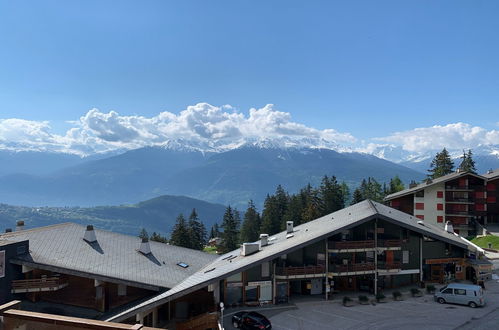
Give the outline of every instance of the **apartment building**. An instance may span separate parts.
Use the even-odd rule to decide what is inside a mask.
[[[428,179],[420,184],[415,184],[404,190],[387,196],[385,202],[392,207],[415,216],[426,223],[434,224],[444,227],[447,222],[452,224],[455,232],[465,237],[483,233],[483,227],[489,222],[499,222],[499,209],[496,198],[499,185],[499,169],[483,175],[479,175],[467,172],[458,171],[435,179]]]

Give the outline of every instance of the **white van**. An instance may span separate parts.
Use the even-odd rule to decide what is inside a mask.
[[[473,308],[480,306],[484,306],[485,302],[482,288],[477,285],[472,285],[456,283],[451,283],[444,287],[434,294],[434,300],[442,304],[445,303],[453,303],[458,304],[467,305]]]

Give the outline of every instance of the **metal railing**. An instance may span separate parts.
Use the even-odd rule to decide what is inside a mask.
[[[367,271],[371,271],[375,269],[375,267],[374,263],[360,263],[358,264],[337,265],[332,265],[332,272],[337,273],[356,272]]]
[[[277,276],[278,275],[290,276],[297,275],[321,274],[325,272],[325,267],[323,266],[304,266],[302,267],[280,267],[276,269]]]
[[[347,241],[333,242],[329,242],[329,249],[345,250],[350,249],[366,249],[375,248],[375,240],[365,240],[363,241]],[[389,240],[378,240],[378,247],[400,247],[403,241],[399,239],[391,239]]]

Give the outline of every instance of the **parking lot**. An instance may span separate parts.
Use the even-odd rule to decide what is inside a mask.
[[[465,306],[445,304],[441,305],[433,301],[433,295],[426,295],[417,298],[411,297],[409,293],[405,292],[403,301],[394,301],[390,299],[385,303],[379,303],[368,305],[355,305],[351,307],[344,307],[341,303],[342,295],[330,301],[319,301],[297,302],[287,308],[278,306],[257,310],[268,317],[272,323],[272,328],[277,330],[312,329],[316,330],[329,329],[353,329],[357,330],[370,329],[470,329],[493,329],[488,324],[495,324],[499,313],[499,283],[490,280],[486,284],[486,306],[475,309]],[[228,310],[224,321],[225,329],[233,329],[230,323],[230,316],[233,312]]]

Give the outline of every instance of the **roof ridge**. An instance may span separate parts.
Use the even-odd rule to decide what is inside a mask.
[[[377,214],[379,214],[379,212],[374,203],[371,199],[367,199],[367,201],[371,207],[375,212]]]
[[[14,236],[21,235],[27,232],[33,232],[40,231],[56,227],[71,225],[78,225],[78,224],[71,222],[62,222],[64,223],[53,224],[40,227],[36,227],[28,229],[22,229],[22,230],[5,233],[0,233],[0,238],[9,237]]]

